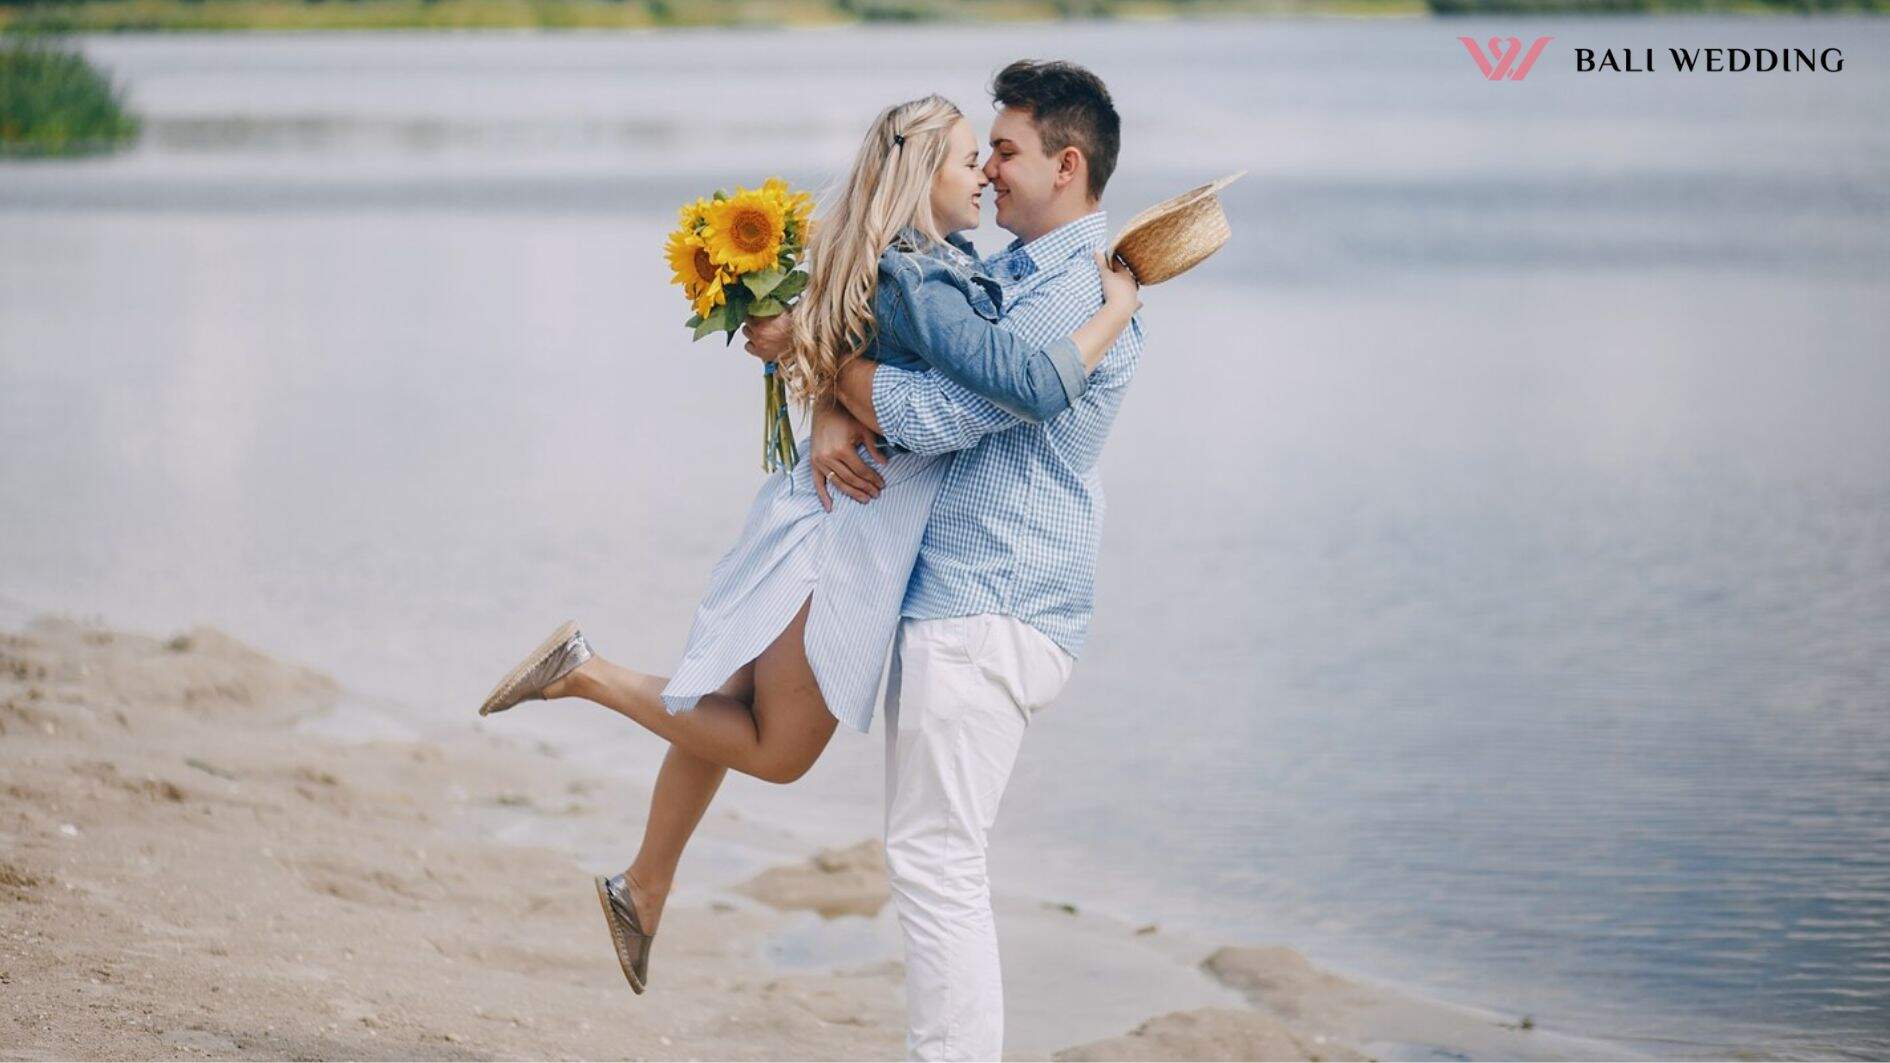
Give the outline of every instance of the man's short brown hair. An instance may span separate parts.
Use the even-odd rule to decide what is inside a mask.
[[[1120,141],[1120,120],[1104,82],[1085,68],[1065,61],[1018,60],[1001,69],[992,81],[991,92],[995,105],[1029,111],[1047,154],[1054,154],[1074,145],[1083,155],[1088,165],[1088,196],[1099,200],[1116,164]]]

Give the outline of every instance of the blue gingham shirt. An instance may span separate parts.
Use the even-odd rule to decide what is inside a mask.
[[[1105,503],[1096,461],[1140,359],[1144,334],[1135,319],[1090,374],[1088,387],[1067,410],[1041,423],[1026,422],[933,370],[918,372],[881,364],[873,376],[873,404],[886,439],[918,453],[956,453],[930,514],[901,611],[907,618],[932,619],[991,613],[1013,616],[1030,624],[1075,657],[1080,655],[1093,611],[1095,570]],[[1101,281],[1092,255],[1105,245],[1107,216],[1100,210],[986,260],[983,268],[1003,284],[1003,325],[1040,345],[1070,335],[1102,305]]]

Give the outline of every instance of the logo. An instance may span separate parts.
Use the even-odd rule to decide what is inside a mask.
[[[1488,40],[1489,50],[1487,56],[1475,38],[1464,36],[1458,38],[1475,61],[1482,74],[1490,81],[1511,80],[1520,81],[1526,77],[1546,45],[1553,37],[1546,36],[1537,38],[1524,55],[1521,39],[1513,36],[1505,40],[1494,36]]]

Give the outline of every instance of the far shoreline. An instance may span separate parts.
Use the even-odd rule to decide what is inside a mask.
[[[353,0],[340,4],[303,0],[86,0],[79,2],[0,5],[0,32],[62,34],[215,33],[435,31],[658,31],[674,29],[807,28],[886,26],[963,26],[1020,24],[1258,20],[1315,18],[1361,20],[1466,17],[1796,16],[1875,15],[1886,10],[1878,0],[1843,0],[1837,7],[1777,0],[1287,0],[889,0]]]

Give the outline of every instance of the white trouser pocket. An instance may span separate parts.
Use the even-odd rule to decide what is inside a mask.
[[[982,614],[963,619],[970,625],[967,635],[972,647],[971,657],[986,680],[1004,691],[1027,716],[1047,706],[1061,693],[1073,670],[1073,658],[1052,640],[1030,624],[1013,617],[995,614]]]

